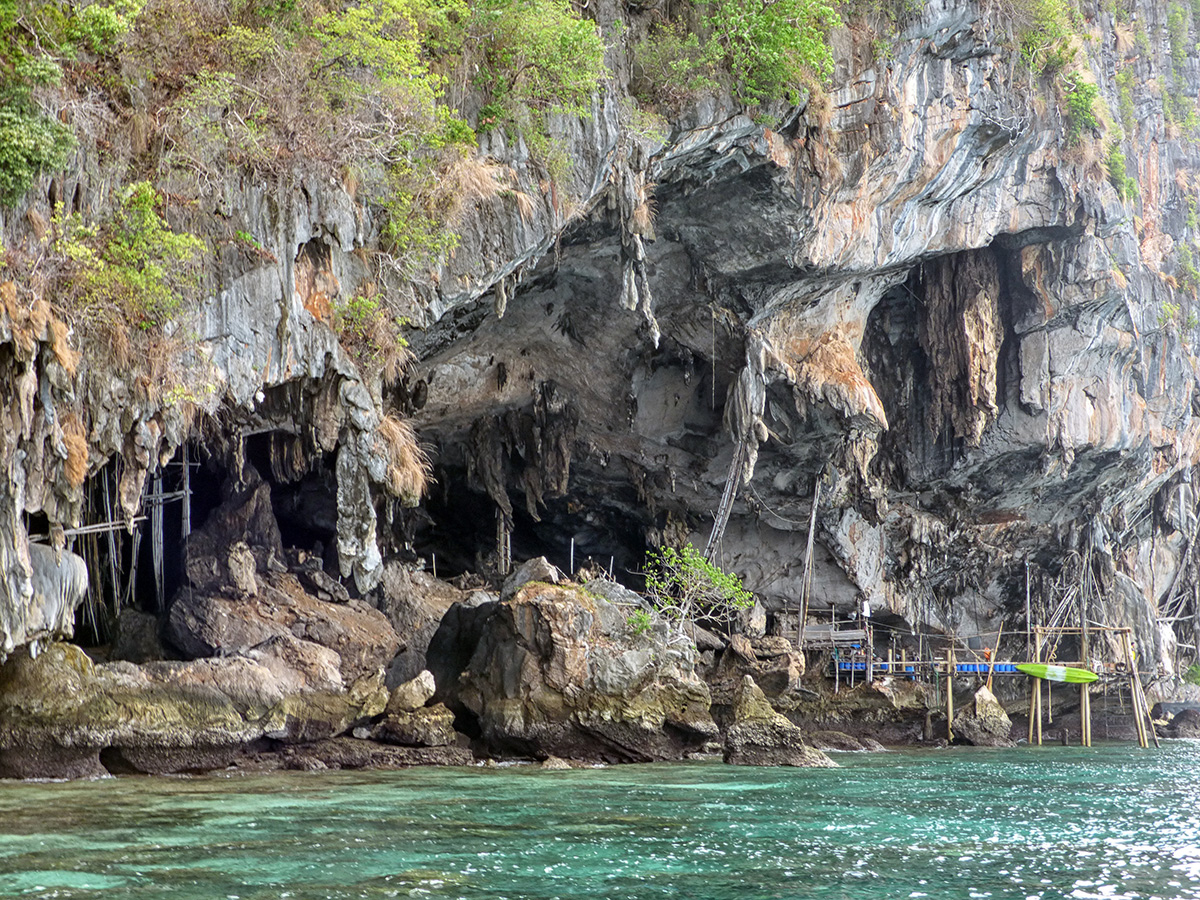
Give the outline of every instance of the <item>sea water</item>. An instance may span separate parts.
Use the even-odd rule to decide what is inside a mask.
[[[0,897],[245,900],[267,898],[487,898],[494,900],[689,898],[700,900],[791,898],[1200,898],[1200,742],[1180,741],[1146,751],[1127,744],[1084,748],[959,749],[835,755],[842,769],[742,768],[707,762],[550,771],[527,767],[214,776],[195,778],[125,777],[85,783],[0,783]]]

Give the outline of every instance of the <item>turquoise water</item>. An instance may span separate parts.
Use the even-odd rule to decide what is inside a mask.
[[[533,768],[307,773],[179,779],[131,778],[68,784],[0,783],[0,897],[124,898],[489,898],[495,900],[691,898],[702,900],[773,898],[1200,898],[1200,743],[1175,741],[1154,752],[1131,746],[838,754],[839,770],[748,769],[706,762],[544,772]]]

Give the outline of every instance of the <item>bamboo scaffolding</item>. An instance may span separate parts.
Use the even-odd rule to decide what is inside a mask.
[[[821,484],[819,478],[815,484],[807,538],[802,580],[801,597],[798,605],[797,646],[801,651],[804,647],[804,638],[805,624],[808,613],[812,583],[812,565],[814,545],[816,520],[821,489]]]

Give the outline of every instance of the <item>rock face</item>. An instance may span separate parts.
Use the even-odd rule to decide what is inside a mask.
[[[725,734],[723,758],[726,763],[737,765],[815,767],[836,767],[835,763],[822,752],[808,745],[801,730],[773,709],[763,692],[747,674],[742,680],[733,708],[734,722]]]
[[[139,667],[126,662],[96,665],[76,646],[56,643],[35,659],[23,654],[12,655],[0,671],[0,777],[92,777],[109,771],[177,772],[216,769],[258,742],[301,743],[331,737],[349,729],[357,721],[380,714],[386,702],[381,675],[358,682],[348,690],[297,689],[268,661],[246,658],[200,660],[184,663],[159,662]]]
[[[1168,730],[1168,735],[1172,737],[1196,739],[1200,739],[1200,711],[1193,709],[1185,709],[1176,714],[1171,720]]]
[[[0,274],[0,629],[0,659],[72,633],[77,593],[38,588],[29,522],[56,538],[75,527],[148,515],[155,477],[202,457],[213,496],[200,496],[167,635],[192,660],[180,672],[258,665],[288,691],[352,691],[390,661],[390,687],[431,668],[448,707],[490,747],[521,753],[660,759],[712,735],[689,653],[656,633],[640,645],[603,606],[576,590],[509,585],[501,602],[469,607],[459,593],[403,566],[434,551],[464,570],[497,570],[497,516],[511,548],[567,568],[572,551],[615,573],[639,571],[646,548],[686,539],[703,546],[727,484],[736,486],[721,544],[722,565],[740,574],[764,606],[744,623],[755,635],[801,593],[804,541],[815,500],[814,608],[844,612],[864,599],[898,628],[965,635],[1024,628],[1026,589],[1039,610],[1079,583],[1099,586],[1082,604],[1088,620],[1135,628],[1138,658],[1166,672],[1191,645],[1200,563],[1194,469],[1200,454],[1193,206],[1200,150],[1164,103],[1198,95],[1194,41],[1138,43],[1111,3],[1082,8],[1078,83],[1095,85],[1124,128],[1106,116],[1075,146],[1061,88],[1022,73],[1009,22],[989,3],[949,0],[910,10],[878,54],[867,28],[838,31],[830,100],[746,110],[724,95],[685,100],[660,130],[631,123],[631,66],[622,47],[608,54],[614,70],[588,119],[551,119],[571,174],[549,179],[523,143],[494,130],[482,136],[477,162],[494,165],[512,187],[463,211],[460,249],[430,273],[380,272],[381,212],[346,182],[311,174],[302,161],[269,188],[230,176],[172,206],[219,248],[202,280],[208,288],[178,359],[184,401],[161,390],[141,361],[101,369],[98,346],[80,347],[49,298]],[[86,221],[103,221],[132,155],[125,116],[81,126],[78,158],[0,215],[4,252],[41,260],[52,203],[70,196]],[[353,297],[393,296],[413,323],[411,367],[391,383],[342,347],[332,309]],[[730,706],[748,674],[779,704],[840,726],[835,714],[794,692],[803,661],[785,651],[709,638],[718,706]],[[383,424],[401,415],[435,451],[439,495],[406,514]],[[607,31],[639,36],[659,10],[602,0],[588,7]],[[1139,2],[1137,28],[1167,36],[1171,3]],[[864,690],[838,701],[868,716],[903,702]],[[155,675],[95,667],[97,682],[122,691]],[[230,247],[230,233],[254,234],[260,253]],[[177,569],[185,543],[168,534],[164,551]],[[149,610],[146,565],[132,587]],[[299,548],[316,567],[288,569]],[[644,194],[655,183],[651,228]]]
[[[296,660],[304,659],[314,681],[331,686],[350,683],[382,669],[395,655],[401,643],[384,615],[358,600],[339,605],[316,599],[302,590],[297,579],[290,574],[268,575],[253,596],[235,597],[205,594],[191,588],[183,590],[174,600],[169,617],[168,639],[186,655],[193,658],[245,653],[255,650],[271,654],[292,654]]]
[[[749,676],[774,704],[786,707],[796,701],[800,688],[800,682],[805,670],[804,656],[784,637],[763,637],[751,639],[741,635],[734,635],[727,648],[720,655],[713,670],[706,678],[712,694],[714,707],[732,708],[741,692],[745,676]]]
[[[423,571],[415,571],[391,561],[385,568],[379,591],[379,607],[391,624],[402,642],[401,650],[388,665],[388,684],[393,687],[414,678],[426,668],[426,651],[444,616],[455,603],[463,601],[466,595],[461,591]]]
[[[412,680],[396,687],[391,693],[382,719],[371,732],[371,738],[386,743],[417,747],[440,747],[454,744],[458,737],[453,727],[454,715],[443,704],[425,705],[435,695],[435,684],[433,676],[428,670],[424,670]]]
[[[716,737],[718,731],[709,714],[709,691],[694,671],[694,651],[685,644],[673,642],[667,625],[657,621],[648,633],[636,635],[626,621],[626,610],[574,586],[554,586],[536,582],[525,585],[510,601],[486,604],[472,609],[455,606],[430,646],[429,656],[438,685],[438,695],[469,724],[489,752],[627,762],[676,758]]]
[[[954,718],[952,728],[956,739],[976,746],[993,747],[1015,746],[1010,737],[1012,723],[1001,705],[993,694],[985,687],[980,687],[975,693],[972,703],[958,712]]]

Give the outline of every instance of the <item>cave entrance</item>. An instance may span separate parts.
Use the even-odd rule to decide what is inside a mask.
[[[118,493],[124,467],[118,456],[84,482],[83,527],[67,530],[68,548],[85,558],[89,575],[88,595],[75,616],[75,642],[88,648],[108,644],[116,637],[116,622],[121,610],[131,608],[156,615],[164,615],[173,596],[185,584],[186,535],[201,528],[225,499],[231,471],[223,456],[212,452],[201,442],[188,442],[165,466],[148,476],[142,490],[140,511],[128,527],[121,517]],[[321,557],[326,569],[337,570],[337,488],[333,454],[296,455],[293,451],[294,434],[267,431],[245,439],[244,458],[271,488],[272,507],[285,547],[303,548]],[[28,530],[33,540],[48,540],[50,531],[45,516],[30,516]]]
[[[303,438],[287,432],[273,431],[248,436],[245,442],[245,460],[259,473],[270,489],[271,505],[284,547],[302,549],[321,559],[326,570],[335,573],[339,567],[336,544],[337,530],[337,496],[336,457],[335,453],[305,452]]]
[[[571,490],[563,497],[545,498],[534,519],[522,494],[508,494],[513,508],[510,542],[513,565],[541,555],[565,573],[571,573],[572,547],[575,572],[585,567],[612,573],[619,583],[637,582],[644,554],[644,522],[628,513],[626,507],[637,504],[631,488],[614,490],[606,503]],[[437,575],[444,579],[472,573],[490,577],[497,574],[497,504],[484,492],[471,486],[465,467],[439,467],[436,477],[437,487],[418,511],[405,511],[403,542],[430,567],[436,553]]]

